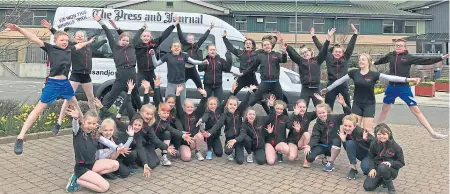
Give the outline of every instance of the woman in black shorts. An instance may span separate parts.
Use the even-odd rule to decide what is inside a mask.
[[[370,68],[373,63],[371,56],[368,54],[362,53],[359,58],[359,63],[360,69],[355,69],[351,70],[345,75],[331,84],[327,88],[322,90],[322,94],[332,90],[342,84],[347,82],[350,78],[354,81],[355,87],[353,101],[354,99],[353,105],[352,112],[358,116],[357,120],[360,122],[357,124],[367,130],[372,128],[374,116],[375,116],[375,98],[374,89],[375,85],[379,79],[382,79],[393,82],[419,82],[421,78],[409,78],[389,75],[377,72],[371,71]]]

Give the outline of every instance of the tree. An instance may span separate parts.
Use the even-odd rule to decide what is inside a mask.
[[[10,4],[11,8],[6,10],[5,18],[0,24],[0,64],[5,70],[9,71],[12,75],[18,76],[14,71],[5,64],[5,62],[18,62],[18,53],[27,48],[31,45],[31,42],[22,38],[12,37],[10,33],[5,31],[6,27],[6,24],[11,23],[17,24],[26,23],[33,19],[33,14],[29,14],[31,13],[29,9],[30,5],[26,0],[18,0],[14,2],[13,0],[14,4]],[[37,36],[42,38],[48,36],[48,32],[46,33],[41,33],[37,32]]]

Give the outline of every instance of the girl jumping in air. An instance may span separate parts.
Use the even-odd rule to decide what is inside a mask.
[[[326,88],[322,90],[322,94],[333,90],[338,87],[342,84],[346,84],[348,80],[353,79],[355,87],[353,100],[352,113],[358,115],[359,126],[363,126],[363,128],[367,130],[371,129],[373,125],[373,121],[375,114],[375,99],[374,88],[378,80],[382,79],[392,82],[404,83],[411,82],[420,82],[420,78],[410,78],[388,75],[381,73],[375,72],[370,70],[371,65],[373,62],[371,56],[368,54],[362,53],[359,58],[359,63],[360,69],[354,69],[350,71],[345,75],[339,79],[334,82]]]
[[[333,82],[347,74],[348,69],[349,65],[348,64],[349,60],[352,55],[355,45],[357,39],[358,31],[352,23],[351,27],[354,33],[349,42],[347,48],[344,53],[344,49],[338,44],[335,44],[331,49],[331,53],[328,54],[326,58],[326,63],[328,75],[328,85],[331,85]],[[333,109],[336,97],[339,93],[343,96],[348,107],[350,107],[350,99],[348,91],[348,85],[343,85],[338,88],[332,92],[326,94],[325,99],[325,104],[326,102],[333,111]],[[319,50],[321,50],[323,46],[322,45],[315,35],[314,26],[311,30],[311,33],[314,43]]]
[[[95,109],[94,101],[95,97],[94,96],[93,87],[91,79],[90,74],[92,70],[92,55],[94,51],[98,49],[105,44],[108,40],[103,40],[86,46],[82,49],[71,52],[71,57],[72,67],[71,74],[69,79],[74,91],[76,91],[81,84],[83,90],[87,97],[88,103],[90,109]],[[63,120],[65,115],[65,112],[69,104],[67,100],[64,100],[59,116],[57,123],[52,131],[54,135],[58,135]],[[72,41],[69,41],[69,46],[72,46],[78,43],[87,42],[86,32],[81,30],[75,32],[73,36]],[[53,35],[57,32],[46,19],[41,20],[41,25],[49,29]]]
[[[193,34],[188,34],[185,38],[183,35],[179,22],[179,17],[180,16],[176,17],[177,24],[176,26],[179,39],[182,46],[182,51],[188,54],[189,57],[196,60],[202,60],[203,58],[203,54],[201,50],[200,49],[201,46],[209,36],[210,32],[214,27],[214,25],[212,22],[208,30],[199,38],[197,42],[195,42],[195,38]],[[194,82],[197,88],[202,88],[202,85],[200,77],[197,70],[194,65],[190,64],[191,63],[186,63],[185,66],[185,82],[187,82],[190,78]]]
[[[158,60],[157,60],[155,56],[155,52],[152,48],[149,52],[152,56],[153,63],[156,67],[166,62],[168,71],[167,77],[168,81],[167,86],[165,92],[165,96],[174,95],[176,91],[177,86],[181,84],[184,86],[185,82],[185,63],[188,62],[191,64],[196,65],[205,64],[209,64],[208,60],[201,61],[195,60],[190,57],[185,53],[181,53],[181,44],[178,42],[173,42],[171,48],[171,53],[166,54]],[[183,103],[186,98],[186,92],[185,87],[181,94],[181,99]]]
[[[118,45],[117,43],[107,26],[102,22],[100,15],[96,15],[95,19],[101,26],[105,32],[112,52],[116,68],[116,78],[112,87],[110,91],[105,96],[103,100],[103,104],[105,108],[109,109],[122,91],[126,91],[127,87],[127,81],[131,79],[136,81],[136,59],[135,48],[141,35],[145,29],[146,25],[139,29],[132,40],[129,34],[127,33],[120,34]],[[135,88],[132,93],[132,99],[136,104],[138,109],[142,108],[141,107],[141,102],[137,88]]]
[[[59,31],[54,34],[54,45],[49,44],[41,40],[34,34],[22,28],[15,24],[7,24],[6,26],[6,31],[17,31],[26,37],[31,41],[43,49],[48,55],[48,59],[50,63],[50,72],[48,76],[47,82],[44,87],[39,101],[35,107],[30,113],[25,121],[20,133],[18,136],[14,146],[14,152],[18,155],[22,154],[23,150],[23,140],[25,135],[28,130],[47,106],[47,105],[56,101],[58,97],[69,101],[70,104],[78,108],[78,103],[75,97],[74,91],[69,81],[68,76],[71,65],[71,53],[81,49],[94,41],[94,37],[88,41],[76,44],[72,46],[69,45],[68,33]]]
[[[199,65],[199,71],[205,71],[204,77],[204,81],[203,81],[205,88],[208,97],[213,96],[217,97],[220,103],[223,101],[222,75],[223,72],[230,72],[232,64],[231,54],[228,52],[225,54],[226,60],[220,57],[216,52],[216,45],[208,45],[207,50],[208,48],[208,55],[205,60],[208,60],[208,65]]]
[[[298,54],[292,46],[287,46],[287,52],[292,60],[298,65],[298,69],[301,80],[302,87],[300,97],[302,99],[306,102],[306,107],[308,107],[310,99],[313,101],[314,106],[318,105],[321,102],[316,98],[314,96],[315,93],[319,93],[320,80],[321,76],[321,71],[320,66],[325,60],[328,53],[329,41],[331,37],[335,33],[336,29],[332,28],[328,33],[327,39],[324,44],[319,53],[318,56],[313,57],[313,51],[309,48],[304,47],[300,49],[301,55]]]

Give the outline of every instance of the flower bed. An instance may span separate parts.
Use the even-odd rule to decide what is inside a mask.
[[[30,105],[24,104],[18,101],[9,99],[7,100],[0,100],[0,137],[15,135],[19,134],[24,122],[27,118],[29,113],[34,109],[34,105]],[[33,133],[47,131],[51,131],[56,123],[57,122],[61,106],[63,101],[59,100],[52,104],[48,105],[44,111],[32,126],[27,133]],[[71,124],[71,120],[66,116],[63,121],[62,128],[68,128]],[[89,108],[86,102],[81,101],[79,102],[81,110],[85,113]]]

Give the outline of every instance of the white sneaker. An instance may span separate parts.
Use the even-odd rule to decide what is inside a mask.
[[[247,163],[253,163],[254,162],[253,159],[253,154],[248,154],[247,159]]]
[[[201,152],[197,152],[196,154],[197,158],[199,161],[203,161],[204,159],[204,157],[203,157]]]
[[[228,155],[228,159],[229,161],[233,161],[234,160],[234,156],[235,155],[232,154]]]
[[[161,158],[161,162],[163,165],[164,166],[171,166],[172,165],[170,160],[167,158],[167,154],[164,154]]]

